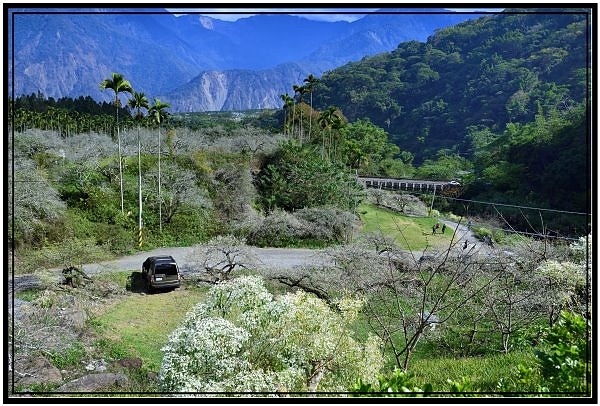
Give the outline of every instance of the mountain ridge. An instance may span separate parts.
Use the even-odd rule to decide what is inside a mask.
[[[310,73],[318,75],[352,60],[393,49],[408,38],[423,40],[433,33],[431,24],[440,28],[473,17],[451,13],[426,17],[428,24],[416,22],[424,15],[398,14],[370,14],[356,21],[322,22],[295,16],[262,14],[230,22],[193,14],[177,16],[163,9],[140,9],[133,13],[119,13],[129,9],[32,8],[20,9],[14,16],[14,28],[9,18],[9,31],[14,41],[14,64],[9,64],[8,78],[14,74],[15,82],[9,82],[9,94],[13,91],[15,96],[40,92],[50,98],[90,96],[99,101],[109,101],[112,97],[97,85],[113,72],[122,73],[135,89],[151,97],[159,97],[173,106],[172,111],[201,111],[205,108],[233,109],[279,107],[278,94],[291,91],[292,85],[299,82]],[[214,90],[219,86],[227,90],[229,103],[216,102],[215,94],[197,94],[199,81],[218,78],[228,78],[207,87]],[[9,41],[9,55],[13,55],[12,41]],[[192,99],[180,99],[184,95],[193,95]],[[252,83],[259,88],[249,88],[247,83]],[[402,31],[404,25],[410,32]],[[87,10],[83,14],[76,10]]]

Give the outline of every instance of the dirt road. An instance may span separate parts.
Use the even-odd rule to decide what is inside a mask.
[[[292,269],[296,267],[309,266],[317,266],[327,264],[327,258],[322,250],[284,248],[264,248],[248,247],[253,255],[257,258],[259,265],[263,267],[276,267],[282,269]],[[176,247],[172,248],[162,248],[125,257],[116,260],[103,262],[98,264],[87,264],[83,265],[83,270],[88,274],[94,274],[100,272],[120,271],[129,270],[139,270],[143,262],[147,257],[157,255],[171,255],[178,263],[180,268],[183,273],[192,272],[191,265],[188,261],[188,255],[192,252],[192,247]]]

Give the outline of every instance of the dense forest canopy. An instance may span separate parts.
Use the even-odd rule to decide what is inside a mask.
[[[587,15],[580,11],[553,12],[508,10],[503,13],[465,22],[449,28],[439,30],[425,43],[414,41],[401,43],[396,50],[349,64],[325,74],[315,89],[315,105],[320,108],[330,105],[340,106],[350,121],[360,118],[368,118],[389,132],[393,140],[403,149],[407,149],[414,154],[416,163],[435,156],[440,149],[450,149],[462,155],[473,155],[473,149],[468,136],[472,128],[486,128],[495,133],[502,133],[508,123],[526,123],[532,121],[541,108],[545,115],[554,111],[565,112],[586,99],[586,61],[589,57]]]

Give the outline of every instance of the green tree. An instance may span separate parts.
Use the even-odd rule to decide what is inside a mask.
[[[121,147],[121,140],[120,135],[118,114],[120,105],[119,93],[132,93],[133,89],[129,81],[125,80],[123,75],[118,73],[113,73],[112,78],[103,80],[100,84],[100,88],[103,90],[108,89],[113,90],[115,97],[114,102],[116,114],[116,120],[118,144],[119,175],[120,181],[121,212],[124,213],[123,184],[122,164]]]
[[[296,102],[300,108],[299,139],[300,143],[304,142],[303,141],[303,112],[301,106],[300,106],[304,101],[303,99],[304,95],[307,91],[305,86],[295,85],[293,85],[293,89],[295,94],[294,98]]]
[[[287,93],[279,95],[283,102],[284,116],[284,133],[287,131],[288,134],[290,134],[290,107],[294,107],[294,101],[292,97]],[[294,116],[291,119],[291,135],[293,132]]]
[[[342,126],[342,119],[338,110],[335,106],[330,106],[320,114],[319,119],[319,123],[322,129],[322,153],[323,159],[326,155],[328,160],[331,158],[331,149],[333,148],[332,129],[340,129]],[[329,138],[328,143],[329,149],[326,154],[326,147],[325,130],[327,130]]]
[[[356,122],[348,124],[342,131],[344,140],[343,152],[345,164],[356,170],[362,175],[388,175],[384,171],[383,167],[386,161],[394,160],[400,151],[399,147],[390,142],[387,132],[374,124],[368,120],[357,120]],[[397,162],[402,165],[402,160]]]
[[[555,393],[563,395],[580,396],[590,396],[592,388],[591,363],[592,344],[589,333],[591,329],[590,322],[577,313],[562,311],[558,321],[554,326],[545,329],[544,336],[535,352],[536,362],[532,365],[519,364],[515,368],[514,374],[503,379],[498,384],[499,390],[509,392],[522,392]]]
[[[204,189],[199,186],[197,177],[194,171],[185,168],[171,160],[167,160],[162,167],[161,174],[164,184],[161,190],[161,195],[149,201],[158,201],[159,206],[164,207],[158,220],[167,224],[172,222],[173,218],[176,214],[181,212],[187,207],[197,210],[206,207],[210,205],[207,193]],[[152,169],[146,175],[148,180],[152,183],[159,183],[158,169]],[[147,190],[146,195],[155,196],[154,190]]]
[[[314,146],[307,144],[302,146],[295,142],[287,142],[276,153],[269,157],[258,177],[258,190],[263,207],[268,211],[278,207],[288,211],[298,210],[307,207],[331,206],[352,211],[360,203],[362,188],[343,166],[337,163],[331,162],[321,157]]]

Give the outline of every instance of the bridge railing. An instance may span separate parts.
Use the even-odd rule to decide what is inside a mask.
[[[432,181],[422,180],[400,179],[385,178],[365,177],[358,177],[358,181],[362,183],[367,187],[394,190],[432,191],[435,190],[443,191],[445,187],[451,186],[448,181]]]

